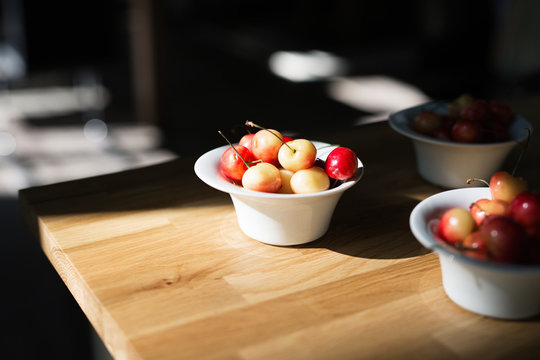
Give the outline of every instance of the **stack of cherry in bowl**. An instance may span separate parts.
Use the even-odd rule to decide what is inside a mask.
[[[517,146],[524,143],[534,130],[529,121],[514,113],[511,108],[499,102],[485,100],[466,95],[462,95],[451,101],[434,101],[396,112],[389,117],[389,124],[397,132],[411,139],[414,147],[417,167],[420,176],[429,182],[444,188],[470,187],[466,180],[472,177],[487,178],[500,169],[510,152]]]
[[[254,133],[243,136],[236,145],[231,143],[203,154],[195,163],[195,172],[202,181],[219,190],[228,193],[232,200],[240,229],[248,236],[263,243],[284,246],[302,244],[318,239],[326,233],[336,206],[343,193],[357,183],[363,175],[363,164],[350,148],[304,139],[293,139],[282,135],[279,131],[272,129],[261,129]]]
[[[522,319],[540,314],[540,195],[530,190],[525,180],[500,170],[494,174],[487,183],[488,187],[475,187],[450,190],[441,192],[425,199],[414,208],[410,216],[410,226],[413,233],[420,243],[438,254],[441,266],[443,286],[448,296],[457,304],[473,312],[492,317],[507,319]]]

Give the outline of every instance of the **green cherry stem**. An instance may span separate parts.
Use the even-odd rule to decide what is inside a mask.
[[[471,209],[475,207],[479,209],[480,211],[485,212],[485,210],[475,202],[473,203],[471,203],[469,207],[469,209]]]
[[[276,137],[293,152],[293,155],[296,151],[296,149],[291,148],[287,143],[283,141],[283,139],[273,132],[261,126],[256,124],[251,121],[247,120],[245,123],[245,125],[257,128],[263,130],[265,130],[269,132]]]
[[[247,168],[251,168],[250,167],[243,157],[240,154],[233,145],[227,138],[219,129],[218,132],[222,137],[223,137],[236,153],[240,158]]]

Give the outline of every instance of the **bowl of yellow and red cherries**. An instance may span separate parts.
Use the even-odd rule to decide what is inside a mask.
[[[327,232],[336,206],[343,193],[357,183],[363,175],[364,166],[353,150],[348,147],[333,145],[323,142],[286,136],[276,129],[267,129],[249,121],[245,123],[256,131],[242,136],[237,143],[233,143],[220,132],[228,144],[209,151],[197,159],[194,168],[196,174],[204,182],[215,189],[228,193],[232,200],[240,229],[249,237],[267,244],[282,246],[303,244],[320,238]]]
[[[411,139],[415,153],[417,169],[420,176],[431,183],[444,188],[457,188],[470,186],[464,181],[469,177],[486,178],[500,169],[512,150],[520,144],[524,144],[534,129],[530,122],[515,112],[507,105],[497,101],[474,97],[468,94],[463,94],[452,100],[433,101],[396,112],[389,116],[389,125],[397,132]]]
[[[422,245],[438,254],[441,267],[443,287],[449,298],[462,307],[478,314],[501,319],[523,319],[540,314],[540,195],[531,189],[524,179],[503,171],[498,171],[492,175],[488,181],[480,179],[468,179],[474,181],[484,182],[486,186],[455,189],[441,192],[423,200],[412,211],[410,217],[410,227],[414,235]]]

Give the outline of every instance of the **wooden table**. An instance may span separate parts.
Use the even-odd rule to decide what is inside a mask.
[[[408,223],[410,211],[421,199],[442,190],[423,181],[416,172],[412,144],[391,130],[386,122],[350,129],[343,129],[321,135],[316,139],[347,145],[355,150],[366,167],[365,177],[340,200],[329,231],[323,238],[304,246],[276,247],[263,244],[246,237],[238,228],[230,197],[203,184],[193,173],[194,159],[183,159],[136,170],[22,190],[20,199],[26,221],[41,242],[42,248],[113,356],[119,359],[240,359],[477,358],[538,357],[540,353],[540,317],[524,321],[500,321],[473,314],[455,305],[443,292],[438,257],[424,249],[411,234]],[[534,139],[521,165],[521,173],[533,184],[540,185],[538,141]]]

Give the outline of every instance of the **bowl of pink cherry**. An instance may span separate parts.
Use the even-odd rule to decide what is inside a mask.
[[[206,184],[218,190],[228,193],[231,197],[240,229],[249,237],[266,244],[284,246],[304,244],[320,238],[327,232],[335,209],[343,193],[357,183],[363,175],[364,169],[362,162],[350,148],[332,145],[322,142],[284,136],[278,130],[261,128],[255,124],[248,122],[251,126],[259,127],[257,131],[243,136],[236,145],[226,139],[229,144],[212,150],[199,157],[194,166],[195,173]]]
[[[514,113],[510,107],[500,102],[473,97],[468,94],[464,94],[450,101],[433,101],[396,112],[389,116],[389,125],[397,132],[411,139],[414,147],[417,170],[421,177],[433,184],[448,189],[472,186],[465,181],[471,177],[486,178],[501,168],[511,151],[520,144],[525,144],[533,129],[531,123],[524,118]]]
[[[410,216],[410,227],[413,234],[423,246],[437,253],[440,262],[443,288],[449,298],[458,305],[474,313],[493,318],[513,320],[529,318],[540,314],[540,195],[530,189],[525,180],[503,171],[497,171],[485,183],[489,186],[463,188],[444,191],[431,196],[417,204]]]

